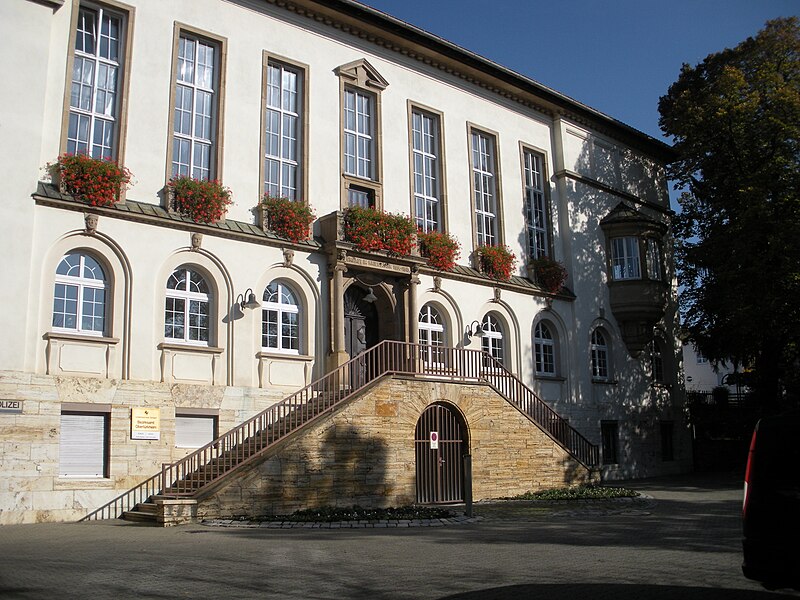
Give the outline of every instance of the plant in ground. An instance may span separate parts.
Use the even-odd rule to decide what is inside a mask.
[[[252,517],[233,517],[240,520],[252,520],[265,522],[272,521],[309,522],[365,521],[430,519],[449,518],[456,516],[455,512],[446,508],[414,506],[382,508],[363,508],[359,506],[347,507],[339,507],[326,506],[322,507],[299,510],[289,515],[271,515]]]
[[[118,200],[121,193],[126,190],[131,177],[130,170],[109,159],[97,159],[85,154],[72,154],[64,153],[58,157],[57,162],[46,165],[52,176],[59,179],[66,192],[74,197],[88,202],[93,206],[110,206]]]
[[[567,278],[567,271],[563,264],[549,257],[542,257],[537,259],[532,260],[530,264],[534,273],[536,282],[546,290],[552,293],[557,293],[562,287]]]
[[[228,205],[232,203],[230,189],[224,186],[218,180],[200,180],[185,176],[176,176],[169,181],[168,186],[172,191],[174,198],[172,208],[178,212],[187,216],[194,221],[200,223],[213,223],[221,219],[225,212]]]
[[[415,226],[413,221],[405,215],[388,213],[371,208],[354,206],[347,209],[344,214],[344,239],[353,243],[357,249],[364,251],[385,251],[392,255],[403,256],[410,255],[415,244]]]
[[[501,246],[479,246],[476,251],[481,269],[488,275],[493,278],[503,281],[508,281],[516,264],[516,258],[514,254],[506,245]]]
[[[262,205],[266,219],[266,227],[280,237],[296,242],[307,240],[310,234],[310,225],[315,220],[315,216],[311,208],[300,200],[293,200],[283,197],[275,197],[266,194],[262,201]]]
[[[640,496],[640,493],[633,490],[621,487],[617,487],[593,485],[582,485],[577,487],[553,489],[534,492],[528,492],[514,497],[514,499],[525,500],[555,500],[588,499],[627,498]]]
[[[420,229],[417,234],[418,239],[422,256],[428,259],[429,265],[434,268],[445,271],[450,271],[455,267],[455,263],[460,255],[460,245],[456,238],[445,232],[436,232],[438,231],[425,232]]]

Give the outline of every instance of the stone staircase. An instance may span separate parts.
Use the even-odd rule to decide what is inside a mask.
[[[345,402],[365,390],[385,375],[396,375],[427,378],[454,383],[487,383],[504,398],[521,411],[580,463],[590,466],[598,463],[599,450],[558,415],[518,378],[485,352],[460,348],[439,348],[445,355],[445,366],[426,364],[427,347],[417,344],[385,340],[331,372],[239,425],[175,463],[163,465],[161,471],[83,518],[89,520],[123,517],[127,520],[159,523],[165,525],[189,521],[198,499],[210,493],[223,478],[247,465],[264,459],[269,452],[317,419],[336,410]]]

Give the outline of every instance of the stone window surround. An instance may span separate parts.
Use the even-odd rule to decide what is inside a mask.
[[[448,217],[446,165],[445,136],[444,114],[442,112],[420,103],[409,99],[407,103],[407,112],[409,143],[409,165],[410,215],[416,219],[416,207],[414,177],[413,121],[413,112],[422,113],[435,119],[438,125],[438,153],[437,158],[438,166],[437,179],[439,196],[438,200],[439,206],[439,221],[437,231],[448,232]]]
[[[471,122],[466,122],[467,134],[466,138],[467,162],[469,177],[470,203],[472,230],[472,248],[478,248],[478,240],[476,214],[476,208],[473,176],[472,143],[472,134],[475,133],[484,135],[492,139],[494,152],[495,207],[496,245],[501,246],[505,244],[503,209],[502,173],[499,146],[499,133]]]
[[[548,169],[549,161],[549,153],[544,149],[521,141],[519,142],[520,156],[520,166],[522,175],[521,182],[523,205],[523,210],[527,201],[526,195],[527,193],[527,187],[525,177],[526,154],[532,154],[538,156],[541,162],[541,175],[545,209],[546,231],[547,240],[546,241],[546,256],[551,257],[555,257],[554,244],[554,223],[551,196],[551,187],[549,183]],[[526,251],[530,246],[530,242],[526,240]],[[537,257],[531,256],[527,256],[528,260],[532,260]],[[526,220],[526,230],[528,227],[527,218]]]
[[[261,116],[259,175],[259,200],[263,197],[265,176],[264,167],[266,152],[266,122],[268,67],[270,63],[284,66],[297,71],[302,83],[301,106],[299,112],[301,134],[298,139],[299,148],[298,155],[299,170],[298,179],[297,199],[309,205],[308,190],[308,178],[309,174],[308,163],[309,131],[309,101],[308,86],[310,69],[308,65],[290,59],[264,50],[262,59]]]
[[[114,0],[105,0],[89,2],[85,0],[72,0],[70,23],[70,30],[67,53],[64,95],[59,153],[65,153],[67,144],[67,136],[69,125],[70,101],[72,78],[72,72],[75,55],[75,44],[77,33],[77,26],[81,4],[91,7],[96,6],[110,9],[122,19],[123,50],[121,59],[121,76],[118,80],[118,89],[117,93],[118,111],[116,126],[117,145],[115,158],[119,164],[125,164],[125,149],[128,109],[128,96],[133,39],[135,8]],[[124,201],[126,189],[120,193],[120,201]]]
[[[173,31],[173,36],[168,114],[165,179],[166,184],[172,177],[173,149],[175,110],[175,102],[177,79],[179,41],[182,33],[199,38],[216,46],[218,53],[218,71],[216,84],[213,131],[214,139],[213,157],[210,164],[211,170],[210,179],[222,180],[223,170],[225,106],[227,39],[180,22],[175,21]]]
[[[359,59],[336,68],[334,72],[339,77],[339,117],[341,190],[340,191],[340,206],[343,210],[349,206],[348,192],[351,187],[362,189],[372,194],[374,207],[379,210],[383,209],[383,195],[382,120],[381,93],[389,84],[366,59]],[[346,88],[372,97],[374,110],[372,144],[374,151],[372,180],[345,173],[344,156],[345,137],[344,132],[344,99]]]

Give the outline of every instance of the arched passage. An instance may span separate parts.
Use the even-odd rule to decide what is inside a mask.
[[[464,478],[463,457],[468,451],[467,429],[462,417],[454,408],[442,403],[436,403],[427,407],[418,420],[415,431],[416,479],[416,503],[432,504],[462,502],[464,497]]]

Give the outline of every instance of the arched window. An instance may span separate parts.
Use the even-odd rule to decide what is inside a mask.
[[[482,328],[484,333],[481,339],[482,350],[490,355],[501,363],[504,363],[504,337],[502,325],[498,319],[491,313],[487,313],[484,317],[482,324]]]
[[[262,312],[262,348],[276,351],[299,354],[299,306],[295,295],[289,287],[278,281],[273,281],[266,288],[263,295]]]
[[[80,252],[73,252],[64,256],[57,267],[55,281],[52,326],[56,329],[102,336],[105,332],[107,285],[105,274],[100,264],[90,255]]]
[[[204,277],[197,272],[185,266],[181,266],[173,271],[166,284],[165,325],[165,339],[172,341],[202,344],[208,345],[209,340],[209,328],[210,296],[209,287]]]
[[[600,329],[595,329],[591,335],[591,353],[592,379],[598,381],[608,381],[609,377],[609,349],[606,341],[606,337]]]
[[[440,366],[444,364],[444,351],[441,349],[444,345],[445,331],[444,322],[438,311],[430,304],[425,304],[422,308],[419,314],[419,343],[425,347],[423,350],[423,360],[429,365],[433,365]]]
[[[545,376],[556,376],[555,347],[555,339],[550,326],[543,322],[539,322],[535,327],[534,336],[535,362],[535,369],[536,375]]]

